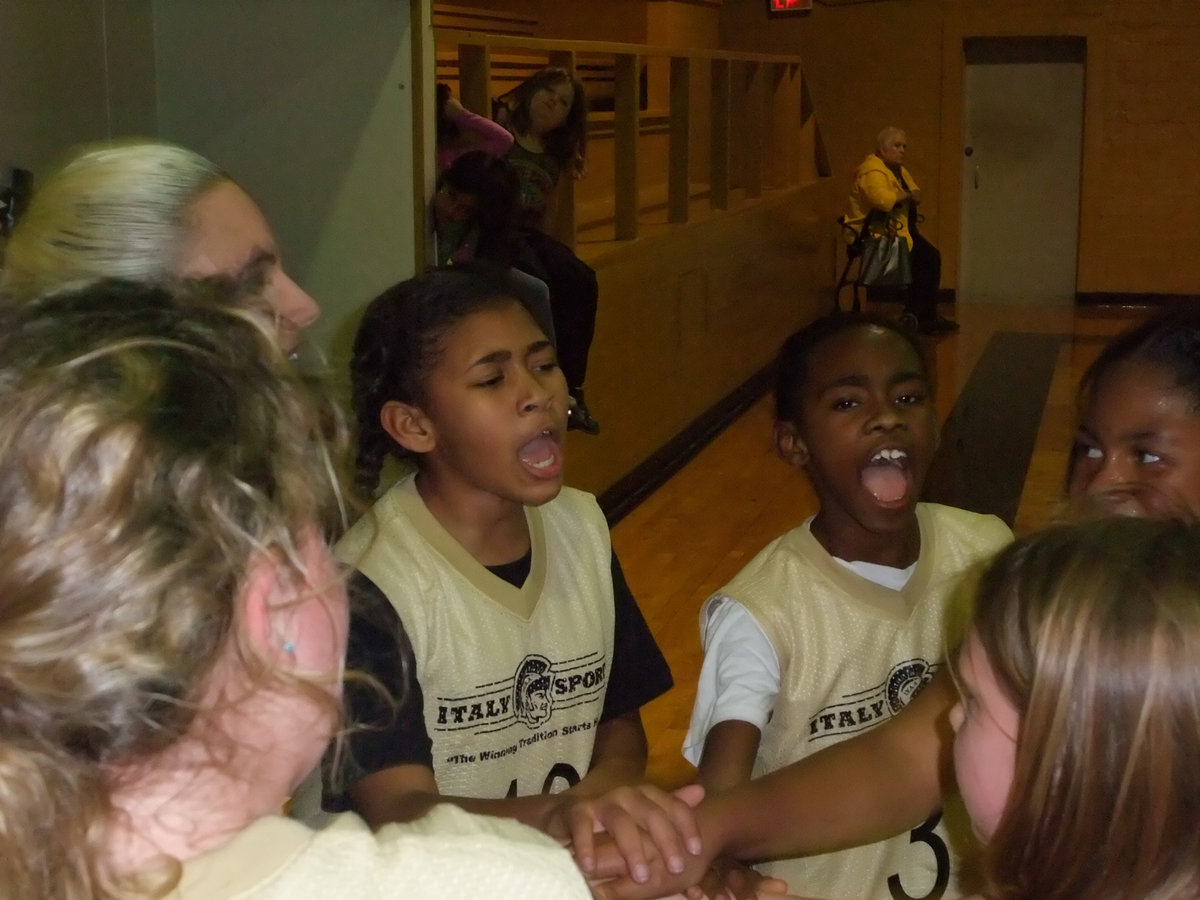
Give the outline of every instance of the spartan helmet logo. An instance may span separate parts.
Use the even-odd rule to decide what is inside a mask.
[[[549,719],[553,708],[551,689],[551,663],[545,657],[538,655],[529,655],[522,662],[515,673],[513,693],[513,706],[515,717],[533,730]]]
[[[896,666],[889,676],[886,687],[886,696],[889,709],[894,714],[899,712],[932,677],[933,673],[928,663],[920,659],[914,659]]]

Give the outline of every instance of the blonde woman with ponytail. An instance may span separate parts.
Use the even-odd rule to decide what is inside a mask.
[[[298,348],[300,331],[319,317],[317,303],[283,271],[278,243],[259,206],[230,176],[204,157],[177,145],[155,140],[125,139],[86,146],[75,152],[63,167],[37,186],[28,210],[23,214],[6,246],[0,277],[0,289],[15,301],[36,297],[51,291],[107,277],[159,284],[174,276],[201,277],[216,275],[260,279],[276,315],[280,342],[289,353]]]
[[[412,826],[392,826],[374,835],[354,816],[341,816],[319,833],[277,814],[289,793],[319,760],[338,724],[348,613],[345,589],[326,546],[343,527],[339,483],[343,427],[330,403],[310,394],[282,356],[266,302],[223,285],[169,290],[126,282],[103,281],[64,293],[0,306],[0,894],[13,900],[118,898],[495,897],[588,897],[567,852],[530,830],[440,807]]]

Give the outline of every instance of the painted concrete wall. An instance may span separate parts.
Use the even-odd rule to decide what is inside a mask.
[[[334,16],[328,0],[154,0],[159,132],[218,161],[258,199],[275,228],[288,270],[322,305],[323,314],[313,333],[336,374],[344,377],[352,333],[362,307],[380,290],[415,271],[415,239],[412,222],[413,177],[410,7],[392,0],[338,0]]]
[[[151,27],[151,0],[81,0],[69,3],[40,0],[5,0],[0,5],[0,174],[6,184],[9,167],[20,166],[44,177],[74,145],[121,135],[154,133],[155,126],[153,50]]]
[[[617,242],[598,254],[586,245],[580,250],[598,273],[600,302],[587,382],[589,405],[605,429],[598,439],[571,433],[568,451],[568,483],[600,494],[773,359],[785,335],[829,309],[834,278],[834,233],[830,226],[842,199],[840,187],[827,178],[682,227],[668,229],[630,243]]]
[[[1078,35],[1088,40],[1077,290],[1084,292],[1200,293],[1200,256],[1193,249],[1200,240],[1200,180],[1195,171],[1200,135],[1200,4],[1190,0],[909,0],[838,7],[817,6],[811,16],[795,21],[768,20],[760,2],[727,0],[722,8],[722,41],[726,47],[803,53],[812,96],[835,175],[848,181],[882,124],[897,123],[909,131],[909,167],[923,185],[926,231],[944,252],[943,285],[954,286],[956,278],[962,123],[962,39],[969,36]]]
[[[0,9],[0,181],[7,182],[7,168],[19,165],[44,178],[76,144],[124,136],[159,136],[193,148],[223,166],[258,199],[277,233],[288,271],[322,303],[323,315],[312,336],[337,375],[344,377],[348,346],[359,310],[377,291],[415,271],[411,4],[384,0],[338,0],[335,15],[328,0],[84,0],[48,3],[43,0],[4,0]]]

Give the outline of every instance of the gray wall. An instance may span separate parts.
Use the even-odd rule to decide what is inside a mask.
[[[1,0],[0,13],[0,179],[7,183],[8,169],[16,165],[43,176],[76,144],[127,134],[153,134],[155,130],[154,70],[151,19],[151,0]]]
[[[376,292],[414,271],[414,238],[412,233],[411,46],[409,3],[391,0],[153,0],[160,135],[193,148],[220,163],[261,203],[277,234],[289,273],[316,298],[324,310],[313,337],[329,351],[334,373],[342,373],[357,312]]]
[[[324,314],[312,334],[338,376],[345,372],[346,351],[358,311],[378,290],[414,272],[411,52],[410,5],[406,0],[0,0],[0,181],[7,181],[7,167],[18,165],[44,177],[75,144],[126,135],[160,136],[193,148],[227,169],[262,205],[277,234],[289,273],[318,299]]]

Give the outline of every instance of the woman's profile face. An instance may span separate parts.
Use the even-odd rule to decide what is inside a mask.
[[[903,164],[907,143],[905,132],[897,131],[890,134],[878,151],[879,156],[888,166],[899,166]]]
[[[301,329],[317,321],[320,311],[314,299],[288,276],[282,267],[277,242],[258,205],[233,181],[223,180],[199,196],[186,210],[187,233],[172,270],[179,275],[200,277],[216,275],[251,276],[260,269],[265,287],[264,296],[279,314],[279,343],[288,354],[299,347]]]

